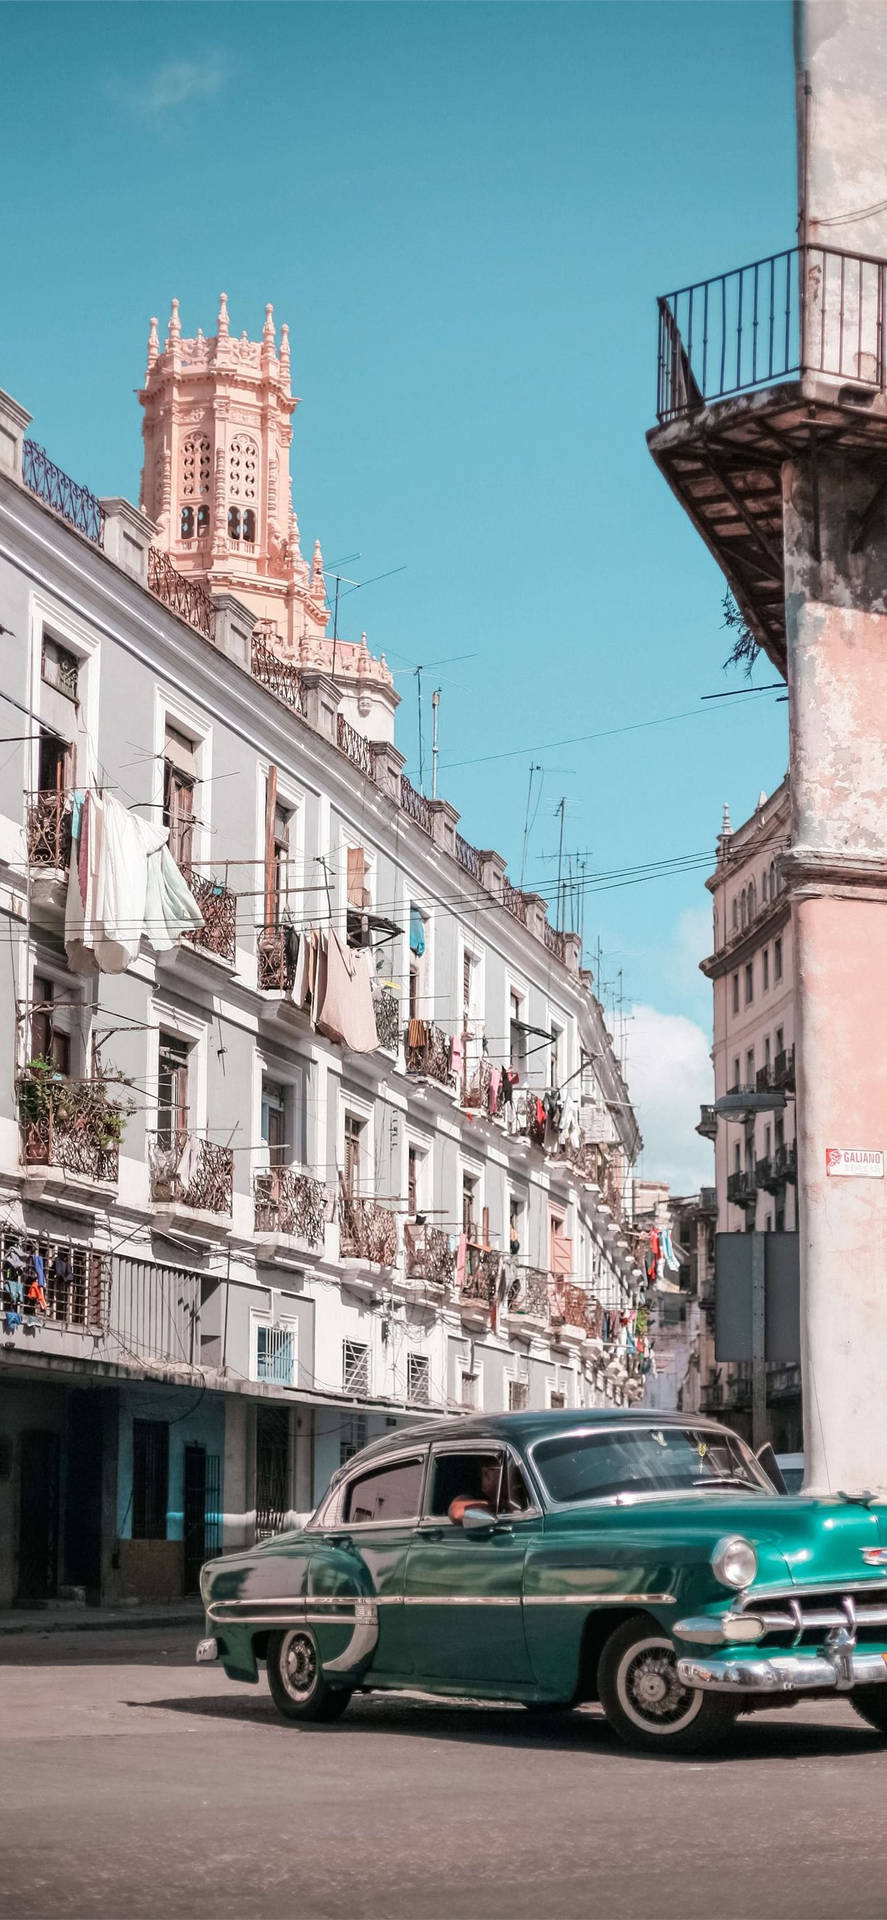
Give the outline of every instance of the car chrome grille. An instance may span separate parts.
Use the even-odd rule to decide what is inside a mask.
[[[759,1644],[769,1643],[789,1647],[820,1644],[833,1628],[847,1628],[859,1642],[887,1640],[887,1585],[886,1581],[857,1587],[813,1588],[794,1588],[783,1592],[747,1593],[739,1603],[738,1610],[750,1613],[763,1622],[765,1631]]]

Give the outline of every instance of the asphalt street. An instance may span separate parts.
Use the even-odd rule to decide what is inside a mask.
[[[701,1761],[636,1758],[622,1750],[595,1711],[540,1722],[520,1710],[431,1703],[423,1697],[366,1696],[330,1727],[293,1727],[278,1720],[265,1687],[234,1686],[215,1668],[195,1668],[193,1629],[11,1635],[0,1642],[0,1907],[6,1920],[101,1917],[275,1920],[519,1920],[523,1916],[592,1916],[606,1920],[883,1920],[887,1910],[883,1830],[887,1791],[887,1749],[843,1703],[816,1704],[740,1722],[726,1757]]]

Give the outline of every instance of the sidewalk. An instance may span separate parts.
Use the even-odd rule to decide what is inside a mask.
[[[192,1626],[199,1629],[205,1617],[199,1599],[182,1599],[165,1604],[151,1603],[126,1606],[90,1607],[72,1603],[52,1603],[44,1608],[0,1609],[0,1636],[68,1632]]]

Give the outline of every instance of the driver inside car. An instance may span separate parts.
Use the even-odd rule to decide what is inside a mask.
[[[486,1511],[492,1516],[499,1514],[517,1514],[527,1510],[528,1498],[523,1479],[511,1458],[506,1461],[504,1486],[502,1483],[501,1463],[496,1460],[482,1461],[480,1469],[480,1492],[476,1495],[459,1495],[450,1502],[447,1510],[449,1519],[455,1524],[461,1524],[467,1509]]]

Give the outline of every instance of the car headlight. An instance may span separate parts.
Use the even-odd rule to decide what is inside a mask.
[[[737,1589],[746,1588],[754,1580],[758,1565],[756,1553],[751,1544],[742,1536],[730,1536],[719,1541],[711,1557],[711,1566],[717,1580],[725,1586]]]

